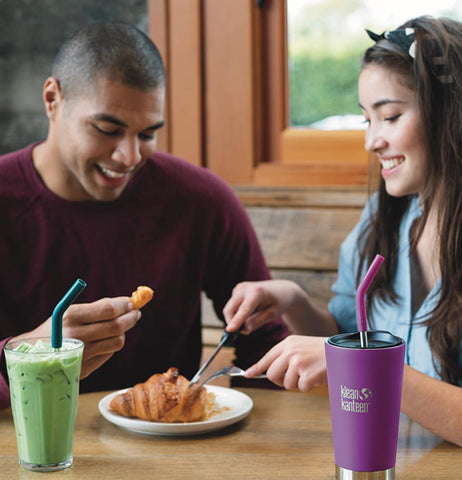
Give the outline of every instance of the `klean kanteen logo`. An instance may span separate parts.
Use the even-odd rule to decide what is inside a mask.
[[[372,397],[372,393],[371,389],[365,387],[360,389],[352,388],[346,387],[348,386],[340,385],[341,393],[341,410],[349,412],[358,413],[368,413]]]

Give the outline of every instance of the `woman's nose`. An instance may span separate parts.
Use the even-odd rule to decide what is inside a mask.
[[[367,152],[373,153],[377,153],[377,151],[383,148],[386,144],[386,140],[376,128],[370,127],[366,130],[365,141],[365,148]]]

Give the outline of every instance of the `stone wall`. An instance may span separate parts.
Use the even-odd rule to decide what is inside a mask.
[[[50,75],[52,61],[60,45],[66,37],[82,26],[92,21],[109,20],[124,20],[147,32],[147,0],[0,0],[0,154],[20,148],[32,142],[44,139],[47,132],[47,121],[41,96],[44,80]]]

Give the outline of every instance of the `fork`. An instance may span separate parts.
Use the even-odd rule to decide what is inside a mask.
[[[202,382],[199,383],[199,386],[203,386],[210,381],[220,376],[227,375],[233,377],[244,377],[245,371],[238,367],[234,366],[228,366],[219,370],[209,377]],[[267,378],[266,373],[261,375],[253,376],[252,379],[258,379]]]

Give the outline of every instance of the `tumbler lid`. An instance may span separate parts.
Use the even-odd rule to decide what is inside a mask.
[[[392,335],[389,331],[373,330],[368,330],[368,349],[374,349],[395,347],[403,344],[404,340],[399,337]],[[344,348],[361,348],[360,333],[359,331],[354,333],[347,333],[339,334],[331,337],[326,341],[331,345]]]

